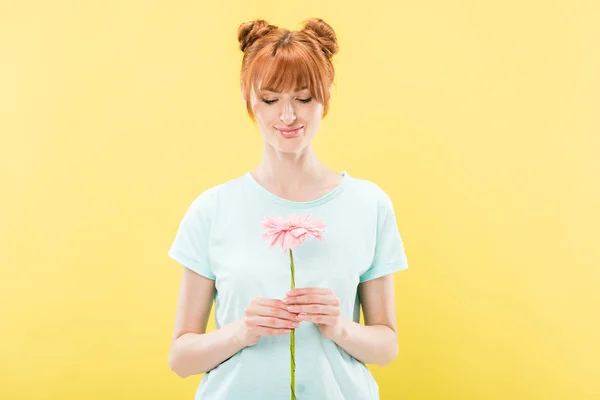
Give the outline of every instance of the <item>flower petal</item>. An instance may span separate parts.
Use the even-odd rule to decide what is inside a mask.
[[[310,215],[299,216],[295,214],[289,214],[286,220],[280,216],[275,218],[265,217],[261,225],[265,229],[262,235],[263,239],[271,240],[270,246],[280,245],[283,250],[292,249],[301,244],[309,237],[314,237],[321,240],[326,226],[321,221],[314,218]]]
[[[299,237],[308,233],[308,231],[306,228],[302,227],[295,227],[290,230],[290,234],[295,237]]]

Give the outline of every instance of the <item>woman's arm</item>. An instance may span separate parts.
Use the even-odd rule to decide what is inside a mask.
[[[298,327],[297,314],[291,313],[286,310],[286,305],[277,299],[261,298],[253,298],[244,311],[244,319],[229,324],[211,332],[205,333],[215,291],[215,285],[214,281],[196,273],[184,266],[181,286],[177,308],[175,327],[169,359],[170,368],[180,376],[185,377],[206,372],[212,369],[244,348],[256,344],[261,336],[279,336],[289,334],[292,328]]]
[[[395,312],[394,285],[393,275],[389,274],[378,278],[364,282],[359,285],[359,293],[363,309],[365,326],[346,318],[340,318],[338,328],[331,339],[352,356],[365,363],[383,366],[396,359],[398,352],[397,333]]]
[[[214,281],[196,273],[183,266],[182,280],[179,295],[175,320],[175,325],[169,359],[169,367],[181,377],[185,377],[203,373],[215,367],[244,347],[239,335],[241,322],[228,325],[209,333],[205,333],[212,305],[215,288]]]
[[[398,348],[396,330],[393,275],[389,274],[384,276],[364,282],[359,285],[359,291],[365,319],[365,325],[357,323],[350,319],[340,316],[339,301],[332,289],[316,288],[298,288],[291,290],[284,302],[289,305],[289,312],[298,312],[301,320],[316,323],[324,337],[332,340],[339,346],[355,358],[365,363],[383,366],[397,358]]]

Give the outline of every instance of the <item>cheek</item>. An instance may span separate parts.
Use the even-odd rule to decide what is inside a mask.
[[[268,123],[272,120],[273,116],[273,112],[269,109],[261,106],[260,105],[254,107],[254,113],[257,119],[264,123]]]
[[[310,110],[311,117],[314,119],[319,118],[320,120],[323,111],[323,107],[321,104],[317,103],[311,107]]]
[[[323,108],[319,105],[318,104],[314,106],[307,109],[306,118],[308,120],[314,124],[320,122],[321,117]]]

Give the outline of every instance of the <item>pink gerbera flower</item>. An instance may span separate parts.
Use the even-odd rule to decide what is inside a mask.
[[[262,225],[265,230],[262,236],[265,239],[270,240],[270,246],[280,245],[284,252],[288,249],[293,249],[297,246],[301,245],[305,239],[311,236],[321,240],[326,226],[319,220],[313,219],[312,215],[303,216],[289,215],[287,221],[281,217],[273,218],[266,217]]]
[[[295,273],[293,251],[295,247],[301,245],[306,238],[313,237],[321,240],[326,226],[319,220],[313,219],[311,215],[303,216],[289,215],[287,221],[281,217],[273,218],[266,217],[261,226],[265,229],[262,238],[270,241],[270,248],[279,244],[285,253],[289,248],[291,278],[290,289],[295,289]],[[295,379],[295,329],[292,329],[290,335],[290,357],[291,379],[290,390],[291,388],[291,400],[296,400]]]

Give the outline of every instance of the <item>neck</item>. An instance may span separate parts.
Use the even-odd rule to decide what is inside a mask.
[[[268,145],[265,144],[261,161],[253,173],[256,179],[273,188],[278,189],[294,190],[309,186],[315,182],[320,180],[330,172],[324,164],[318,159],[311,146],[307,146],[301,153],[284,153],[277,151]]]

